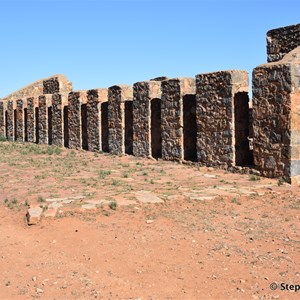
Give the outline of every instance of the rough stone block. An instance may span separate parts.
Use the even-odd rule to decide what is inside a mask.
[[[38,224],[41,218],[43,211],[44,210],[40,207],[32,207],[28,209],[27,212],[26,217],[28,226],[29,225],[34,225]]]
[[[102,135],[101,118],[101,103],[107,101],[108,97],[108,89],[95,89],[87,91],[87,125],[88,147],[88,151],[102,151],[102,146],[101,139]]]
[[[131,86],[123,85],[116,85],[108,88],[108,140],[109,152],[113,154],[120,155],[125,153],[126,147],[128,152],[130,152],[130,145],[132,145],[132,124],[130,124],[130,117],[126,119],[125,112],[126,102],[132,102],[133,96],[133,91]],[[130,116],[130,108],[128,111],[128,116]]]
[[[268,62],[275,62],[280,60],[288,53],[300,45],[300,24],[299,24],[273,29],[267,32],[267,58]]]
[[[146,157],[152,155],[151,134],[151,117],[152,113],[151,108],[151,100],[161,98],[161,83],[156,81],[145,81],[143,82],[138,82],[133,85],[133,155],[142,157]]]
[[[197,155],[199,160],[204,163],[213,165],[224,164],[230,165],[241,164],[246,164],[243,160],[249,158],[250,152],[248,140],[249,132],[249,125],[248,88],[248,75],[246,71],[231,70],[233,71],[222,71],[213,73],[201,74],[196,76],[197,125],[198,127],[197,140]]]
[[[183,154],[183,99],[184,95],[188,95],[195,94],[195,80],[192,78],[176,78],[162,81],[161,86],[162,91],[161,102],[161,125],[162,147],[162,158],[166,160],[181,160],[184,158]]]

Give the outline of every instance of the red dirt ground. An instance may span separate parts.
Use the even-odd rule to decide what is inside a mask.
[[[284,184],[277,180],[237,174],[230,174],[223,171],[189,166],[176,163],[143,159],[127,156],[119,157],[65,149],[60,153],[51,153],[50,148],[31,145],[0,143],[0,299],[144,299],[299,299],[300,292],[281,290],[281,282],[290,288],[300,283],[299,255],[300,241],[299,230],[300,188]],[[38,225],[27,226],[25,219],[28,204],[38,203],[45,208],[56,197],[75,197],[80,195],[82,199],[66,203],[58,209],[56,217],[52,218],[43,217]],[[163,203],[147,203],[138,198],[136,192],[146,191],[161,199]],[[83,209],[84,203],[97,203],[96,208]],[[278,289],[274,291],[269,288],[271,283],[278,283]],[[108,206],[115,200],[117,204],[116,210]],[[44,149],[43,154],[37,149]]]

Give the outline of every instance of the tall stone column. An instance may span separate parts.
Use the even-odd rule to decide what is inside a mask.
[[[18,99],[16,102],[16,140],[19,141],[23,142],[25,138],[24,117],[24,110],[25,104],[23,100],[22,99]]]
[[[48,144],[48,121],[47,114],[46,96],[44,95],[38,97],[38,105],[39,123],[36,125],[40,128],[38,129],[39,133],[39,141],[38,139],[39,144]]]
[[[15,137],[15,124],[14,115],[15,103],[13,100],[9,100],[8,102],[7,100],[7,121],[6,119],[7,125],[7,139],[13,141],[14,141]]]
[[[73,92],[69,94],[68,99],[68,111],[69,143],[69,148],[74,149],[81,149],[82,147],[82,127],[81,110],[81,106],[84,101],[83,101],[86,97],[86,93],[84,92]]]
[[[151,146],[151,100],[157,98],[161,98],[161,82],[155,81],[145,81],[143,82],[138,82],[133,85],[133,155],[143,157],[147,157],[152,155]]]
[[[281,177],[291,183],[300,183],[300,58],[300,49],[297,53],[292,53],[279,62],[261,65],[254,69],[253,74],[253,129],[254,133],[253,146],[254,161],[256,166],[262,174],[268,177]]]
[[[38,110],[38,99],[34,97],[32,97],[27,99],[27,134],[28,142],[34,143],[37,142],[36,137],[37,139],[36,134],[38,126],[37,121],[36,111]]]
[[[53,94],[52,97],[52,115],[53,113],[52,122],[52,134],[53,136],[52,140],[52,144],[61,147],[65,146],[64,145],[64,108],[67,104],[67,98],[65,94],[64,95],[60,94]]]
[[[133,91],[131,86],[125,85],[116,85],[108,88],[108,128],[109,134],[108,138],[109,148],[109,152],[113,154],[120,155],[124,154],[125,152],[125,101],[132,101],[133,97]]]
[[[42,95],[38,97],[39,101],[38,108],[39,106],[39,125],[38,123],[39,129],[38,128],[39,134],[39,144],[47,144],[51,144],[52,134],[52,124],[51,119],[48,119],[52,117],[48,115],[49,110],[48,109],[52,104],[52,95],[48,94],[46,95]]]
[[[195,80],[192,78],[176,78],[162,81],[161,86],[162,91],[161,102],[161,112],[162,146],[162,158],[166,160],[183,160],[183,96],[190,94],[195,94]]]
[[[197,134],[197,152],[198,160],[208,165],[236,165],[236,149],[238,145],[247,144],[247,135],[249,131],[248,123],[244,123],[245,129],[245,134],[239,130],[236,135],[235,128],[235,114],[244,113],[248,111],[248,72],[234,70],[232,71],[225,71],[196,75],[196,100],[197,122],[198,131]],[[245,147],[244,151],[249,150],[249,146]],[[234,110],[239,107],[239,111]]]
[[[88,151],[102,151],[102,147],[101,138],[102,134],[101,121],[101,103],[107,101],[108,97],[108,89],[102,88],[104,89],[95,89],[87,91],[87,125],[88,147]]]
[[[6,137],[6,123],[5,118],[6,106],[6,102],[2,101],[0,101],[0,137]]]

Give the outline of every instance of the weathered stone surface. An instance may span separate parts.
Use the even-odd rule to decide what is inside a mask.
[[[108,100],[108,89],[95,89],[87,91],[87,125],[88,147],[88,151],[102,151],[102,146],[101,139],[102,135],[101,130],[101,103]]]
[[[118,155],[125,154],[125,149],[128,144],[132,143],[132,139],[130,142],[130,131],[127,136],[127,138],[125,134],[127,126],[129,132],[133,125],[125,121],[125,103],[128,101],[132,101],[133,97],[133,91],[131,86],[123,85],[116,85],[109,88],[108,91],[108,144],[110,153]]]
[[[41,218],[41,217],[43,210],[41,207],[32,207],[28,209],[27,212],[26,216],[28,225],[34,225],[38,224]]]
[[[44,94],[61,93],[68,93],[72,91],[72,83],[63,75],[55,75],[48,78],[42,79],[32,83],[5,97],[1,100],[9,100],[26,99],[30,97],[37,97]]]
[[[7,135],[7,139],[13,141],[15,138],[15,122],[14,113],[15,105],[15,101],[11,100],[10,100],[8,101],[7,102],[7,117],[6,121]]]
[[[254,138],[253,145],[254,163],[263,175],[270,177],[281,177],[290,182],[300,175],[299,161],[300,139],[300,116],[299,112],[300,104],[300,63],[286,63],[280,60],[280,62],[261,65],[254,69],[253,74],[253,122]]]
[[[68,111],[69,143],[69,148],[74,149],[81,149],[82,147],[82,130],[81,111],[82,99],[85,95],[84,96],[84,92],[73,92],[69,94],[68,101]]]
[[[162,158],[166,160],[182,160],[184,156],[183,155],[183,96],[189,94],[195,94],[195,80],[192,78],[176,78],[162,81],[161,86],[162,91],[161,102],[161,122],[162,150]]]
[[[248,110],[248,99],[247,95],[248,89],[248,75],[246,71],[224,71],[212,73],[200,74],[196,76],[196,90],[197,112],[197,123],[198,127],[197,140],[197,155],[200,162],[213,165],[222,164],[234,165],[236,162],[236,145],[240,145],[247,142],[247,133],[238,135],[241,140],[235,141],[235,128],[234,123],[235,101],[237,106],[240,105],[240,110]],[[238,93],[245,93],[243,97],[238,97]],[[246,128],[249,130],[248,123]],[[243,131],[247,129],[240,128]]]
[[[24,102],[22,99],[18,99],[16,102],[16,133],[15,140],[23,142],[25,139],[24,120]]]
[[[64,145],[64,108],[67,104],[67,99],[65,95],[58,94],[54,94],[52,97],[52,115],[53,113],[52,120],[52,144],[61,147],[65,146]]]
[[[38,129],[39,134],[38,143],[41,144],[52,144],[52,122],[51,117],[51,113],[49,117],[49,109],[47,108],[51,107],[52,99],[51,100],[52,95],[43,95],[38,97],[38,108],[39,106],[38,112],[39,116]]]
[[[38,99],[33,97],[27,99],[27,136],[28,142],[35,143],[33,142],[38,142],[37,138],[38,134]]]
[[[152,155],[151,138],[151,100],[161,98],[161,86],[160,82],[152,81],[147,81],[143,82],[138,82],[134,84],[133,89],[133,155],[142,157],[146,157]]]
[[[300,24],[299,24],[273,29],[267,32],[267,58],[268,62],[275,62],[281,60],[284,56],[295,48],[300,46]]]
[[[153,193],[149,191],[146,191],[142,190],[135,193],[137,200],[143,203],[164,203],[164,201]]]
[[[6,102],[2,101],[0,101],[0,137],[6,137],[6,128],[5,130],[6,125],[5,121],[6,107]]]

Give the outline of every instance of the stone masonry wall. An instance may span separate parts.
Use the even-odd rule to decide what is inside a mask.
[[[38,101],[38,105],[39,121],[38,128],[39,126],[38,132],[39,130],[39,144],[48,144],[48,110],[47,99],[46,95],[41,95],[43,96],[39,96]]]
[[[234,97],[237,92],[248,92],[248,74],[244,71],[223,71],[214,73],[200,74],[196,76],[196,81],[197,123],[198,127],[197,138],[197,154],[199,161],[211,165],[235,165],[235,146],[234,117]]]
[[[101,135],[102,137],[101,128],[101,103],[108,100],[108,89],[96,89],[87,91],[87,124],[88,146],[88,151],[102,151],[102,146],[101,139],[102,141]]]
[[[20,99],[16,101],[16,118],[17,116],[16,123],[16,140],[19,141],[23,142],[25,138],[24,117],[24,107],[27,105],[23,102],[24,101]]]
[[[4,101],[0,101],[0,137],[4,137],[6,136],[6,132],[5,128],[6,124],[5,123],[5,119],[6,103]]]
[[[74,149],[81,149],[82,145],[82,136],[81,115],[81,111],[82,99],[80,98],[84,97],[83,92],[73,92],[69,94],[68,101],[68,123],[69,131],[68,129],[69,135],[69,148]]]
[[[267,46],[268,64],[258,66],[253,72],[253,100],[249,104],[248,89],[248,75],[246,71],[236,70],[199,74],[194,78],[177,78],[169,79],[163,76],[135,83],[133,87],[125,85],[115,85],[107,89],[95,89],[87,91],[72,91],[72,84],[61,74],[37,81],[11,94],[0,100],[0,136],[6,136],[8,140],[25,141],[93,151],[105,151],[115,155],[132,154],[136,156],[160,158],[167,160],[189,160],[208,166],[218,165],[225,169],[247,171],[270,177],[281,177],[286,181],[300,183],[300,24],[270,30],[267,34]],[[253,164],[256,169],[243,168]]]
[[[275,62],[281,60],[284,56],[295,48],[300,46],[300,24],[283,27],[271,30],[267,32],[267,58],[268,62]]]
[[[123,85],[116,85],[108,88],[108,130],[109,134],[108,139],[109,152],[113,154],[118,155],[125,154],[125,101],[132,100],[133,96],[133,91],[131,86]]]
[[[29,142],[33,143],[36,142],[36,122],[35,109],[38,105],[38,99],[33,97],[27,99],[27,128],[28,142]]]
[[[72,90],[72,83],[63,75],[55,75],[48,78],[39,80],[26,86],[11,94],[10,94],[1,100],[11,100],[26,99],[30,97],[37,97],[44,94],[63,93],[70,93]]]
[[[133,155],[137,156],[146,157],[152,155],[151,146],[151,100],[155,98],[161,98],[161,83],[154,81],[146,81],[144,82],[138,82],[133,85]]]
[[[262,65],[254,69],[253,74],[253,126],[254,134],[253,147],[254,163],[264,176],[271,177],[282,177],[286,180],[291,182],[292,178],[300,175],[300,159],[299,155],[300,151],[299,143],[300,139],[300,118],[299,114],[300,102],[300,96],[299,92],[300,86],[300,64],[286,63],[283,61],[277,63]]]
[[[52,144],[60,147],[64,146],[64,126],[63,128],[64,122],[64,115],[63,110],[64,112],[64,107],[66,104],[66,98],[60,94],[54,94],[52,97]]]
[[[162,81],[161,86],[162,91],[161,102],[161,122],[162,150],[162,158],[166,160],[183,160],[183,96],[187,94],[195,94],[195,80],[192,78],[183,78],[181,79],[177,78],[175,79],[171,79],[164,81]]]
[[[14,112],[15,104],[13,100],[9,100],[7,103],[7,121],[6,119],[7,125],[7,139],[13,141],[14,139],[15,134],[14,121]]]

